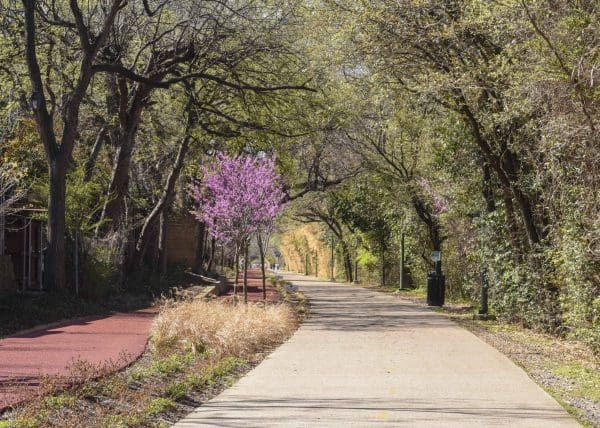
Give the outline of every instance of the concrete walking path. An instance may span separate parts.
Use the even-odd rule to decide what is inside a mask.
[[[346,285],[319,281],[313,278],[295,275],[285,275],[311,299],[311,315],[289,341],[284,344],[234,386],[203,405],[175,426],[180,427],[393,427],[404,426],[427,427],[574,427],[579,426],[558,404],[505,356],[456,324],[428,309],[379,292]]]

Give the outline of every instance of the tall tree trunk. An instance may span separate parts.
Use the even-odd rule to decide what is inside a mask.
[[[211,237],[210,246],[209,256],[209,260],[207,264],[207,271],[210,272],[212,271],[215,257],[216,245],[216,239],[213,235],[213,237]]]
[[[191,138],[188,134],[183,138],[171,171],[164,185],[162,195],[151,212],[146,219],[143,226],[136,244],[136,248],[133,265],[139,267],[143,262],[147,247],[148,247],[151,235],[151,231],[154,225],[162,216],[163,212],[169,209],[172,202],[176,182],[179,178],[189,146]]]
[[[515,185],[512,189],[514,197],[519,208],[529,242],[531,246],[538,244],[542,241],[543,237],[542,232],[538,229],[534,215],[530,199]]]
[[[224,273],[225,259],[225,254],[224,243],[221,243],[221,248],[220,267],[220,273],[222,274]]]
[[[433,251],[441,251],[441,247],[444,240],[441,234],[441,226],[438,217],[432,213],[425,203],[417,196],[413,195],[411,199],[413,206],[418,217],[427,227],[429,239]]]
[[[308,276],[309,274],[309,267],[310,263],[309,258],[309,252],[308,248],[304,251],[306,251],[304,258],[304,275]]]
[[[509,239],[513,248],[513,254],[515,261],[520,262],[522,258],[526,243],[521,239],[522,233],[520,230],[514,210],[513,201],[511,195],[508,191],[505,191],[503,197],[506,219],[506,226]]]
[[[47,289],[64,289],[66,286],[66,269],[65,246],[66,223],[65,214],[66,180],[66,164],[58,161],[52,161],[49,166],[50,178],[50,186],[48,212],[47,239],[47,244],[45,270],[45,280]]]
[[[59,145],[55,131],[56,124],[48,110],[44,86],[36,52],[36,24],[35,20],[37,0],[22,0],[24,13],[25,47],[25,57],[32,91],[31,103],[49,167],[50,182],[50,190],[48,220],[48,246],[46,254],[48,262],[46,270],[46,287],[64,288],[66,280],[65,271],[65,222],[66,171],[73,152],[79,129],[79,117],[81,104],[89,87],[94,71],[94,61],[98,52],[105,44],[116,17],[122,6],[122,0],[112,0],[107,8],[105,17],[91,42],[90,32],[83,18],[77,1],[70,1],[69,6],[75,19],[81,53],[77,76],[73,80],[74,86],[69,93],[65,93],[64,101],[60,107],[62,120],[62,134]]]
[[[543,237],[537,227],[532,208],[532,199],[522,191],[518,182],[518,168],[519,163],[516,155],[507,148],[501,155],[496,154],[492,147],[482,132],[479,123],[477,119],[467,104],[466,100],[462,94],[458,94],[457,98],[459,102],[460,106],[459,110],[463,115],[467,125],[471,130],[476,143],[479,147],[489,165],[495,172],[504,190],[510,192],[517,203],[520,213],[520,217],[525,229],[530,246],[540,243]]]
[[[105,204],[102,212],[100,226],[104,230],[109,230],[114,231],[120,228],[125,209],[125,199],[127,195],[129,186],[131,162],[138,129],[141,121],[141,114],[146,106],[152,90],[149,86],[142,84],[137,84],[131,99],[131,103],[127,111],[121,114],[121,131],[118,133],[121,137],[117,143],[118,147],[113,166]],[[110,220],[110,225],[103,226],[104,220]],[[128,97],[127,93],[121,93],[120,97]],[[101,230],[97,229],[96,234],[100,234]],[[121,91],[126,92],[126,85]]]
[[[481,162],[482,172],[482,192],[486,207],[486,212],[490,213],[495,211],[496,207],[493,189],[490,169],[488,163],[484,161]]]
[[[133,147],[133,139],[124,139],[117,150],[107,194],[107,198],[101,215],[101,219],[97,235],[103,229],[107,231],[114,231],[119,229],[125,209],[125,197],[127,193],[129,185],[129,173],[131,162]],[[104,221],[109,221],[109,225],[104,225]]]
[[[210,242],[212,238],[212,236],[209,240],[209,235],[207,235],[205,240],[204,241],[204,264],[206,267],[207,272],[208,270],[208,265],[210,262]]]
[[[345,278],[347,282],[352,282],[353,280],[352,264],[350,252],[347,243],[342,239],[340,239],[340,241],[342,249],[344,264],[345,272]]]
[[[386,275],[386,265],[385,250],[383,246],[382,245],[381,252],[381,274],[380,285],[383,287],[386,283],[385,279]]]
[[[259,232],[257,235],[257,241],[259,250],[261,266],[262,286],[262,293],[263,301],[266,305],[266,282],[265,259],[265,254],[262,236]]]
[[[243,286],[244,304],[248,304],[248,246],[249,246],[248,242],[244,242],[244,266],[243,270],[244,270]]]
[[[105,141],[108,137],[108,126],[103,126],[99,132],[96,138],[94,145],[85,165],[85,170],[83,180],[84,182],[88,182],[92,179],[93,171],[95,165],[101,149]]]
[[[206,224],[203,222],[198,222],[196,226],[196,245],[194,257],[194,262],[193,271],[196,273],[202,273],[204,264],[204,245],[206,230]]]
[[[236,302],[237,296],[238,279],[239,275],[239,258],[240,248],[241,244],[236,244],[234,262],[235,260],[235,264],[234,268],[235,272],[234,285],[234,302]]]
[[[161,276],[165,276],[167,272],[168,266],[167,244],[168,224],[167,217],[168,208],[161,211],[160,216],[159,225],[158,248],[158,261],[159,273]]]

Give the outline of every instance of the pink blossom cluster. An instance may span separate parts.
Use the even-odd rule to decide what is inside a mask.
[[[434,190],[427,179],[421,176],[417,181],[421,189],[430,199],[432,206],[434,215],[439,215],[444,213],[448,211],[448,203],[447,199]]]
[[[196,204],[196,209],[192,212],[197,219],[206,223],[212,236],[224,242],[232,242],[239,246],[255,233],[265,229],[271,223],[281,210],[284,195],[280,181],[280,176],[275,169],[275,157],[263,158],[256,156],[244,156],[230,157],[220,153],[214,162],[203,169],[203,179],[201,184],[191,186],[190,193]]]

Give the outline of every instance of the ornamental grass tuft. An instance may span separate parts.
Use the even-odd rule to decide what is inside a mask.
[[[180,350],[209,354],[213,356],[229,356],[244,357],[282,342],[297,328],[298,320],[292,308],[285,304],[264,306],[260,304],[238,305],[217,301],[196,300],[191,302],[180,302],[173,306],[164,308],[155,320],[151,334],[151,345],[156,352],[165,353]]]

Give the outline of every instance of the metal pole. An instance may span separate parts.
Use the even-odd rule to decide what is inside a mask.
[[[405,259],[405,235],[403,231],[401,234],[401,253],[400,274],[400,290],[402,290],[405,288],[404,285]]]

